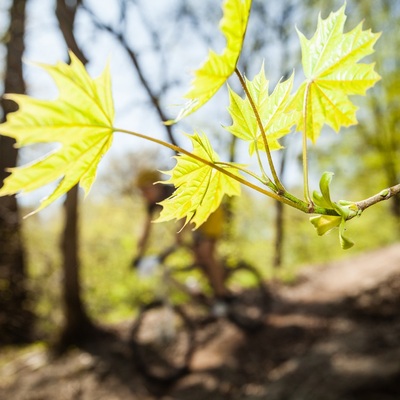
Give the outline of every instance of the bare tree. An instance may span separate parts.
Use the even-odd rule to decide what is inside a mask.
[[[294,0],[285,4],[280,15],[276,20],[274,24],[281,50],[282,55],[280,63],[282,74],[287,79],[290,73],[288,60],[290,60],[289,54],[290,38],[288,27],[292,25],[291,22],[300,5],[298,1]],[[275,228],[274,251],[272,262],[274,269],[279,268],[283,263],[285,235],[285,223],[284,219],[285,213],[285,208],[282,202],[275,202]],[[280,156],[279,172],[282,182],[284,181],[288,160],[288,151],[283,151]],[[289,145],[285,137],[281,142],[284,146]]]
[[[81,291],[79,249],[79,192],[78,185],[75,185],[67,194],[64,205],[65,217],[65,223],[61,242],[63,277],[64,322],[64,324],[58,344],[58,350],[62,351],[72,344],[78,344],[92,338],[98,330],[87,314],[82,300]],[[81,61],[82,63],[86,64],[87,60],[77,44],[73,29],[76,12],[80,1],[73,3],[63,0],[57,0],[56,10],[56,14],[60,29],[67,45]]]
[[[0,197],[0,339],[0,343],[25,342],[32,339],[33,324],[34,320],[33,315],[29,308],[26,284],[26,273],[24,251],[21,236],[21,225],[18,204],[15,196]],[[22,57],[24,50],[25,14],[26,0],[14,0],[11,5],[10,12],[10,24],[8,32],[6,67],[4,85],[5,92],[25,93],[25,86],[22,70]],[[4,169],[16,166],[18,153],[14,145],[15,141],[8,137],[0,136],[0,187],[9,173]],[[16,104],[2,98],[1,105],[5,119],[7,114],[16,110]]]
[[[152,110],[161,122],[167,121],[169,118],[162,104],[164,94],[176,81],[170,81],[167,74],[160,76],[161,82],[157,82],[150,78],[142,61],[140,51],[138,51],[129,39],[129,34],[126,28],[129,25],[128,14],[126,10],[129,4],[136,5],[136,11],[139,18],[142,19],[147,30],[147,34],[151,39],[151,50],[158,58],[158,65],[165,65],[166,61],[166,52],[161,43],[161,32],[147,19],[140,6],[134,1],[119,0],[120,16],[117,26],[113,26],[102,21],[100,17],[96,14],[96,10],[91,8],[83,3],[83,7],[90,16],[96,29],[103,31],[108,32],[125,51],[131,61],[131,65],[137,76],[140,84],[147,97]],[[163,125],[167,137],[170,143],[177,145],[177,141],[173,132],[173,127],[169,125]]]

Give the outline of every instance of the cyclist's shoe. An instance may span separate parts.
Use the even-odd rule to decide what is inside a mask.
[[[232,306],[238,298],[233,294],[231,293],[226,293],[225,295],[216,297],[213,304],[211,309],[211,313],[214,317],[218,318],[222,318],[227,317],[230,312]]]
[[[229,309],[229,305],[226,301],[219,299],[217,300],[216,300],[212,306],[211,311],[212,316],[216,318],[223,318],[227,316],[228,314]]]

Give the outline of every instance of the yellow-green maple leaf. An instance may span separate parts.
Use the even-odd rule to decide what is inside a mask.
[[[17,139],[15,144],[19,147],[30,144],[55,142],[61,145],[58,149],[32,164],[10,169],[11,174],[4,180],[4,185],[0,190],[0,195],[8,195],[20,192],[30,192],[61,178],[57,187],[48,197],[44,199],[37,211],[45,207],[65,193],[79,182],[81,187],[88,193],[94,179],[99,161],[109,148],[112,141],[114,110],[112,99],[109,68],[107,67],[99,78],[93,80],[88,74],[84,66],[73,53],[70,53],[71,61],[70,65],[61,62],[53,66],[39,64],[43,69],[48,72],[55,82],[59,90],[59,96],[55,101],[39,100],[24,95],[8,94],[7,98],[15,101],[20,106],[17,111],[8,115],[6,122],[0,125],[0,134]]]
[[[196,228],[206,221],[209,216],[218,208],[225,194],[231,196],[240,194],[240,185],[238,181],[207,164],[201,161],[187,155],[180,155],[176,157],[177,163],[175,167],[169,172],[170,178],[162,183],[167,184],[173,184],[176,188],[172,196],[160,203],[163,207],[159,217],[156,222],[162,222],[175,219],[179,220],[185,218],[185,225],[192,222]],[[206,136],[195,133],[190,138],[193,145],[193,149],[192,153],[202,159],[214,164],[219,162],[219,157],[212,148],[210,143]],[[238,170],[232,165],[218,164],[231,174],[239,176]]]
[[[348,33],[342,33],[346,19],[345,5],[336,12],[330,14],[328,18],[324,20],[319,16],[317,31],[314,36],[309,40],[299,31],[302,53],[302,63],[306,79],[295,95],[293,105],[302,115],[298,124],[298,129],[306,133],[308,138],[315,142],[319,136],[322,127],[325,123],[330,126],[337,132],[341,126],[349,126],[357,123],[356,114],[357,107],[349,100],[348,95],[365,95],[366,90],[375,84],[381,78],[374,70],[374,63],[370,64],[357,63],[357,62],[374,51],[373,47],[380,35],[369,30],[362,30],[362,23]]]
[[[184,96],[188,101],[180,112],[176,119],[167,123],[174,123],[194,112],[204,105],[220,88],[234,71],[238,61],[242,46],[247,26],[252,0],[225,0],[223,7],[223,17],[220,23],[220,28],[226,39],[227,43],[226,47],[220,56],[210,49],[208,58],[200,68],[194,72],[195,77],[190,90]]]
[[[246,79],[246,85],[255,106],[260,117],[270,150],[276,150],[282,147],[277,140],[290,132],[298,117],[296,112],[285,112],[288,104],[293,83],[293,74],[288,80],[278,83],[273,92],[269,96],[269,82],[265,76],[263,65],[260,71],[254,78],[252,82]],[[239,138],[250,142],[249,149],[251,155],[257,148],[261,150],[265,150],[264,142],[256,118],[254,111],[247,96],[243,99],[230,88],[229,89],[230,104],[228,110],[232,118],[233,124],[224,128]]]

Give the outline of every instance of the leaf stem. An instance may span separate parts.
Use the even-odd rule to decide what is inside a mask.
[[[240,165],[221,161],[217,162],[216,161],[216,165],[223,165],[228,166],[231,168],[235,168],[240,171],[251,176],[257,180],[264,185],[269,185],[269,182],[273,184],[268,177],[266,181],[264,174],[262,177],[261,177],[252,171],[245,168]]]
[[[161,145],[170,149],[177,153],[182,153],[213,168],[239,182],[244,185],[249,187],[263,194],[273,198],[278,201],[281,201],[290,205],[294,206],[292,202],[282,197],[275,193],[266,190],[236,175],[235,175],[218,165],[218,163],[214,163],[197,155],[178,146],[169,143],[159,139],[136,132],[124,129],[114,127],[113,130],[123,133],[129,134],[152,142]]]
[[[263,183],[265,184],[272,183],[271,179],[270,178],[265,171],[264,168],[260,155],[260,152],[258,147],[256,144],[256,148],[255,150],[259,167],[264,181]]]
[[[310,213],[314,212],[318,214],[331,215],[337,215],[337,213],[333,210],[321,207],[315,207],[315,209],[311,211],[308,204],[285,191],[281,195],[265,189],[254,184],[241,177],[230,172],[216,163],[214,163],[180,147],[150,136],[136,132],[124,129],[113,127],[114,132],[118,131],[119,132],[124,133],[150,141],[168,148],[175,152],[184,154],[211,167],[244,185],[258,192],[274,199],[306,213]]]
[[[304,194],[305,200],[309,203],[309,207],[313,209],[313,203],[310,194],[309,184],[308,171],[307,136],[307,118],[308,114],[307,111],[307,107],[309,96],[310,83],[308,83],[306,87],[304,96],[303,113],[303,123],[302,146],[302,152],[303,172],[303,176]]]
[[[264,146],[267,156],[269,167],[271,171],[273,178],[275,184],[278,190],[278,193],[282,193],[286,191],[278,176],[273,162],[271,152],[265,132],[261,119],[256,106],[250,92],[249,91],[246,82],[238,68],[236,66],[235,72],[248,99],[255,115],[258,127],[260,130]]]

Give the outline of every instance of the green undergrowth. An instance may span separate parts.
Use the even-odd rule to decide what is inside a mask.
[[[144,217],[142,202],[129,199],[92,201],[88,198],[83,204],[81,215],[81,241],[80,248],[82,291],[86,306],[91,317],[103,324],[133,319],[140,301],[148,301],[165,289],[161,276],[141,277],[131,266]],[[241,258],[257,267],[267,281],[273,277],[291,283],[296,277],[299,270],[306,265],[321,265],[333,260],[351,256],[369,249],[381,247],[396,240],[394,219],[390,217],[389,204],[380,204],[374,207],[374,212],[366,212],[361,223],[348,225],[349,234],[357,238],[357,246],[343,253],[338,245],[335,233],[320,237],[314,236],[307,217],[285,207],[285,226],[287,233],[284,245],[282,266],[278,269],[271,267],[274,251],[274,233],[273,228],[274,202],[244,195],[234,203],[234,221],[227,227],[226,236],[219,246],[220,255],[233,259]],[[39,329],[46,334],[50,334],[60,327],[62,319],[60,290],[62,282],[61,259],[59,246],[62,221],[60,210],[50,209],[51,213],[38,214],[24,220],[24,231],[28,256],[30,284],[34,296],[36,311],[39,317]],[[156,254],[173,242],[176,228],[174,223],[154,224],[154,233],[150,245],[149,254]],[[182,274],[182,282],[202,285],[201,272]],[[172,262],[183,266],[191,261],[189,255],[178,255]],[[185,302],[185,297],[174,292],[174,301]],[[266,209],[272,210],[267,214]],[[384,218],[385,224],[380,223]]]

